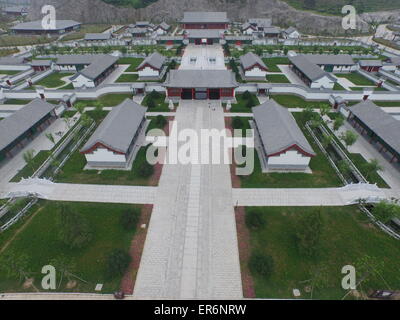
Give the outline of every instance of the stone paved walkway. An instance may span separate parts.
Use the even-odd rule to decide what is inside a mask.
[[[229,165],[201,165],[165,164],[162,174],[141,262],[134,291],[134,298],[152,298],[185,299],[197,298],[208,299],[218,298],[223,299],[238,299],[243,297],[234,212],[231,197],[232,190]],[[176,117],[179,129],[191,128],[199,132],[200,129],[213,128],[222,130],[224,126],[223,110],[220,106],[214,110],[208,107],[206,102],[183,102],[177,112]]]
[[[0,187],[0,198],[12,194],[17,195],[27,193],[37,193],[40,198],[56,201],[94,202],[103,203],[147,204],[153,204],[157,188],[157,187],[122,186],[102,185],[72,184],[68,184],[44,182],[26,181],[26,183],[10,183],[6,186]]]

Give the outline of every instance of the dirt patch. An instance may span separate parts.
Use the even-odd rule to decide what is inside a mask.
[[[153,207],[153,205],[144,205],[141,211],[141,215],[137,227],[137,231],[134,236],[131,243],[130,250],[130,254],[132,261],[130,265],[121,282],[120,290],[126,294],[133,294],[134,287],[143,251],[145,241]],[[141,226],[145,223],[146,228],[142,230]]]
[[[241,276],[242,280],[243,294],[245,298],[254,298],[256,297],[253,278],[248,267],[248,263],[250,256],[251,251],[250,238],[249,232],[245,223],[245,207],[236,207],[235,210],[236,225],[237,231],[239,251],[240,262],[241,268]]]

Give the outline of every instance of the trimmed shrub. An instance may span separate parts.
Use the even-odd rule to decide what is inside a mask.
[[[254,274],[257,274],[264,277],[264,278],[268,278],[272,275],[274,268],[274,262],[272,256],[259,253],[253,253],[250,258],[249,263],[249,267],[250,271]]]
[[[111,279],[116,277],[118,276],[122,276],[126,271],[132,259],[130,255],[126,252],[120,249],[116,249],[110,253],[106,259],[106,274],[107,278]]]
[[[139,222],[140,212],[135,208],[134,210],[126,211],[121,215],[120,222],[123,228],[128,231],[131,230],[135,230],[138,223]]]
[[[147,178],[153,175],[154,171],[154,169],[152,165],[151,166],[148,162],[144,162],[140,165],[139,170],[139,176],[144,177],[142,178]]]
[[[250,229],[259,229],[265,226],[266,222],[265,216],[263,213],[256,211],[252,211],[250,212],[246,212],[245,219],[246,226]]]

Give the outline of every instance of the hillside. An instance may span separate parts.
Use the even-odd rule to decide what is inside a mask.
[[[341,8],[345,5],[351,4],[356,8],[358,13],[372,12],[385,10],[400,9],[400,2],[389,0],[283,0],[293,7],[300,10],[310,10],[327,14],[337,15],[341,15]],[[159,0],[101,0],[104,2],[117,6],[123,6],[125,7],[130,6],[136,8],[143,8]],[[242,2],[239,0],[233,0],[230,2]]]
[[[297,9],[304,10],[310,10],[327,14],[341,15],[341,10],[344,5],[353,5],[357,10],[359,14],[367,12],[371,12],[387,10],[400,9],[400,1],[388,0],[283,0],[293,7]]]
[[[227,11],[230,18],[236,21],[244,21],[251,17],[260,17],[272,18],[273,23],[282,27],[295,26],[305,33],[324,35],[343,35],[344,31],[341,26],[341,17],[322,15],[311,12],[297,10],[281,0],[159,0],[143,8],[136,9],[132,6],[126,7],[117,7],[106,3],[102,0],[34,0],[29,19],[37,19],[41,17],[41,7],[46,4],[53,4],[57,10],[57,18],[62,19],[72,19],[87,23],[131,23],[137,20],[150,20],[157,23],[163,20],[170,22],[174,22],[182,18],[184,11],[196,10],[203,11]],[[391,19],[399,19],[399,12],[392,11],[384,13],[379,13],[379,21]],[[359,31],[366,32],[370,29],[364,20],[360,20],[358,24]],[[139,1],[143,4],[153,0],[104,0],[110,2],[118,2],[127,4],[127,1]],[[365,17],[366,21],[372,21],[376,18],[375,14],[370,14]]]

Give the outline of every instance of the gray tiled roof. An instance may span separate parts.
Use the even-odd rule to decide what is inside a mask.
[[[323,77],[327,76],[332,79],[334,79],[330,74],[323,70],[317,65],[314,63],[310,62],[306,57],[302,55],[297,55],[299,56],[293,56],[289,57],[289,59],[293,65],[295,65],[298,69],[302,71],[307,78],[309,78],[309,80],[314,81],[321,79]]]
[[[330,55],[328,54],[307,54],[305,55],[304,55],[309,61],[314,63],[318,65],[355,65],[355,63],[351,55],[347,54]]]
[[[355,115],[358,118],[367,126],[372,130],[384,141],[398,153],[400,154],[400,121],[397,120],[392,116],[384,111],[379,107],[375,105],[371,100],[367,100],[349,108],[349,111]]]
[[[180,22],[185,23],[228,23],[229,21],[227,17],[227,13],[225,12],[184,12],[184,17],[182,21]]]
[[[151,23],[148,21],[137,21],[135,25],[138,26],[147,26]]]
[[[148,32],[147,28],[133,27],[135,28],[130,28],[129,31],[130,33],[137,34],[144,34]]]
[[[254,120],[256,124],[267,155],[272,155],[283,151],[294,145],[298,146],[303,151],[311,155],[315,155],[314,151],[305,137],[289,110],[281,106],[272,99],[259,106],[252,108],[254,116]]]
[[[293,27],[288,27],[290,28],[287,28],[284,32],[289,35],[292,33],[297,31],[297,29]]]
[[[40,99],[35,99],[21,109],[17,111],[10,116],[0,121],[0,150],[2,150],[18,138],[42,119],[49,113],[54,110],[56,106],[43,101]]]
[[[33,21],[29,22],[21,23],[11,28],[13,30],[26,30],[43,31],[42,20],[37,20],[39,21]],[[56,29],[54,30],[62,30],[73,27],[81,25],[81,24],[82,23],[71,20],[57,20],[56,23]]]
[[[1,10],[7,13],[27,13],[28,11],[28,9],[26,7],[22,6],[8,6],[4,8]]]
[[[32,66],[45,66],[50,67],[52,65],[53,61],[51,60],[31,60],[33,61],[29,64]]]
[[[166,57],[162,55],[157,52],[155,52],[150,55],[139,65],[137,69],[139,69],[147,64],[158,70],[162,70],[161,69],[164,64],[166,60]]]
[[[87,33],[85,36],[85,40],[93,41],[96,40],[108,40],[112,38],[112,34],[110,33]]]
[[[266,69],[267,69],[267,67],[259,56],[251,52],[248,53],[240,57],[240,61],[242,66],[245,70],[257,64]]]
[[[245,23],[243,23],[241,29],[244,30],[248,29],[249,28],[255,29],[255,27],[249,23],[247,22]]]
[[[3,57],[1,58],[0,59],[0,65],[19,65],[24,64],[24,58],[22,57]]]
[[[360,66],[363,67],[382,67],[383,65],[381,60],[360,60],[359,63]]]
[[[96,59],[87,67],[78,73],[72,78],[71,77],[72,80],[76,79],[79,75],[80,74],[90,79],[94,80],[98,78],[102,73],[118,61],[118,57],[113,56],[109,55],[102,55]]]
[[[400,57],[391,57],[390,60],[390,62],[398,66],[400,66]]]
[[[265,27],[263,30],[264,33],[269,34],[279,34],[281,33],[281,29],[278,27]]]
[[[161,28],[166,31],[168,31],[170,29],[170,25],[165,22],[160,23],[159,25],[157,25],[155,29]]]
[[[213,29],[191,29],[187,31],[187,33],[189,38],[197,39],[210,38],[221,38],[222,33],[223,35],[223,30]]]
[[[147,108],[143,107],[130,99],[127,99],[119,105],[113,108],[96,130],[81,150],[81,152],[87,151],[98,143],[100,143],[109,148],[115,151],[127,154],[133,138],[138,130],[141,123],[145,115]]]
[[[225,70],[171,70],[168,74],[166,81],[164,84],[165,87],[178,88],[235,88],[239,86],[235,79],[235,75],[231,71]]]
[[[102,55],[91,55],[87,54],[85,55],[62,55],[58,56],[58,58],[56,62],[57,65],[77,65],[81,64],[85,65],[89,65],[99,57]]]
[[[251,24],[256,25],[259,27],[265,27],[263,28],[271,27],[272,23],[272,20],[268,18],[252,18],[247,21]]]

